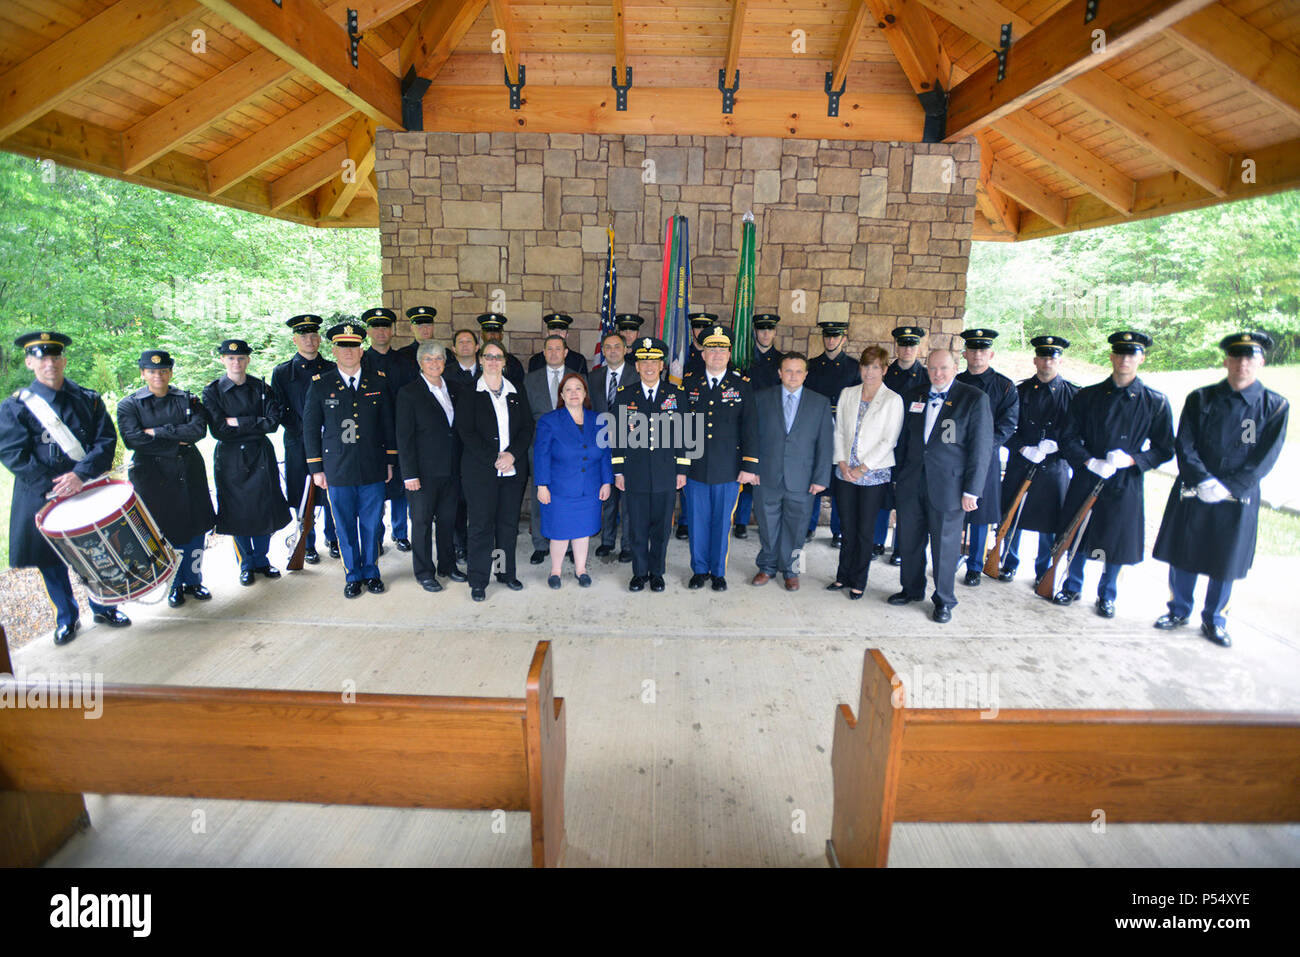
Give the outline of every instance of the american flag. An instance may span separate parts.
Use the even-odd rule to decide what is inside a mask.
[[[614,259],[614,232],[612,227],[607,227],[608,247],[608,259],[602,295],[600,336],[595,349],[595,357],[592,368],[596,368],[603,364],[604,358],[601,346],[606,336],[615,331],[617,274]]]

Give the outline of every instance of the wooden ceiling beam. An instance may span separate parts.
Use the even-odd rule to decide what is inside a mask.
[[[1045,122],[1026,111],[1000,118],[993,126],[1001,134],[1037,156],[1044,162],[1069,176],[1118,211],[1127,215],[1134,207],[1135,181],[1111,165],[1062,135]]]
[[[125,172],[133,173],[168,152],[230,112],[239,108],[292,74],[293,67],[266,50],[260,48],[124,131]]]
[[[519,77],[518,66],[519,62],[518,31],[515,25],[510,4],[511,0],[489,0],[495,25],[503,34],[503,48],[502,53],[505,72],[512,82],[517,82]]]
[[[613,0],[613,19],[615,46],[615,67],[618,80],[620,84],[624,82],[626,75],[627,58],[626,51],[626,32],[624,0]]]
[[[487,4],[487,0],[426,0],[415,22],[409,30],[400,47],[397,75],[405,79],[412,71],[417,75],[426,79],[434,79]]]
[[[994,184],[992,174],[995,163],[994,151],[989,143],[987,133],[979,132],[974,135],[980,147],[980,174],[977,181],[976,199],[977,205],[984,213],[994,231],[1004,232],[1014,237],[1019,233],[1019,209],[1014,200],[1003,192]]]
[[[990,175],[990,182],[1021,205],[1037,213],[1057,226],[1065,227],[1067,219],[1067,203],[1063,197],[1044,188],[1030,177],[1006,163],[995,158]]]
[[[344,0],[338,7],[342,8],[343,18],[342,23],[346,22],[346,8],[357,9],[359,29],[364,32],[384,23],[425,0]]]
[[[832,79],[832,89],[837,90],[844,86],[846,77],[862,35],[868,17],[872,15],[866,0],[853,0],[850,15],[842,30],[831,67]]]
[[[953,66],[939,39],[932,20],[917,0],[867,0],[869,10],[916,93],[933,91],[937,82],[947,89],[952,85]]]
[[[1001,24],[1012,23],[1012,44],[1025,37],[1032,28],[1032,23],[995,0],[920,0],[921,4],[964,32],[995,50],[1000,48]]]
[[[314,0],[280,0],[281,6],[267,0],[202,0],[203,4],[268,50],[286,61],[350,105],[388,128],[402,130],[400,85],[397,77],[363,44],[358,51],[358,67],[351,66],[349,34]]]
[[[332,178],[316,191],[316,204],[318,217],[322,219],[340,218],[358,194],[361,185],[369,176],[375,165],[375,122],[368,117],[359,117],[347,141],[347,157],[351,164],[350,168],[346,165]]]
[[[1200,9],[1214,0],[1103,0],[1092,23],[1084,23],[1086,0],[1073,0],[1032,29],[1011,48],[1005,79],[997,81],[997,59],[992,59],[954,87],[948,100],[947,141],[957,140],[1021,108],[1076,77],[1133,48]],[[1103,49],[1095,50],[1094,31],[1101,30],[1106,42]]]
[[[1012,242],[1017,238],[1003,232],[995,231],[982,210],[977,206],[973,213],[972,232],[971,238],[975,241],[988,242]]]
[[[1221,5],[1207,7],[1175,25],[1168,35],[1195,55],[1211,62],[1248,86],[1253,93],[1296,123],[1300,123],[1300,54],[1252,26]]]
[[[212,195],[218,195],[244,179],[255,174],[287,152],[298,148],[354,111],[350,105],[328,92],[323,92],[238,143],[230,149],[209,161],[209,188]]]
[[[313,225],[323,228],[379,228],[379,207],[376,199],[368,197],[357,197],[341,217],[330,219],[319,219]]]
[[[195,0],[120,0],[8,70],[0,79],[0,141],[4,139],[71,99],[144,49],[196,18],[200,9]]]
[[[270,206],[273,212],[305,197],[311,200],[312,218],[316,220],[315,203],[310,194],[332,178],[340,174],[348,157],[346,144],[340,143],[270,183]]]
[[[724,73],[725,83],[730,86],[738,66],[741,51],[748,0],[732,0],[732,9],[726,53],[724,61]]]

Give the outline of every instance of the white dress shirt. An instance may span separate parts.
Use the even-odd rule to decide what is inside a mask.
[[[480,378],[477,383],[477,391],[487,392],[492,403],[497,420],[499,437],[499,452],[506,452],[509,442],[509,414],[507,402],[507,396],[517,391],[509,379],[502,379],[502,389],[499,399],[488,387],[484,378]],[[513,467],[506,471],[497,471],[499,477],[511,477],[517,474],[516,469]]]
[[[939,415],[948,393],[948,389],[944,389],[941,397],[936,399],[927,399],[925,427],[924,430],[924,440],[928,442],[934,426],[938,419]],[[931,388],[931,392],[936,391]]]
[[[431,393],[443,408],[449,424],[454,425],[454,408],[445,381],[440,380],[439,385],[435,386],[422,374],[425,382]]]

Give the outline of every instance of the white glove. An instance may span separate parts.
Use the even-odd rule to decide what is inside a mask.
[[[1218,479],[1211,477],[1198,484],[1196,490],[1198,499],[1208,504],[1212,504],[1226,500],[1232,494]]]
[[[1116,469],[1126,468],[1134,465],[1135,461],[1132,456],[1120,449],[1114,449],[1107,452],[1106,461]]]
[[[1038,464],[1045,460],[1046,455],[1039,446],[1025,446],[1020,449],[1021,455],[1034,464]]]
[[[1087,469],[1097,475],[1103,480],[1108,479],[1115,474],[1116,468],[1105,459],[1089,458],[1086,463]]]
[[[1059,445],[1055,440],[1045,439],[1039,443],[1037,447],[1045,456],[1056,453],[1059,449]]]

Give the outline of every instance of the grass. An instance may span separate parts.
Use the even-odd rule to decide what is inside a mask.
[[[1260,509],[1256,557],[1292,557],[1300,555],[1300,517],[1265,507]],[[1146,542],[1148,557],[1155,541],[1174,480],[1172,476],[1153,470],[1147,472],[1145,478],[1145,513],[1147,529]]]

